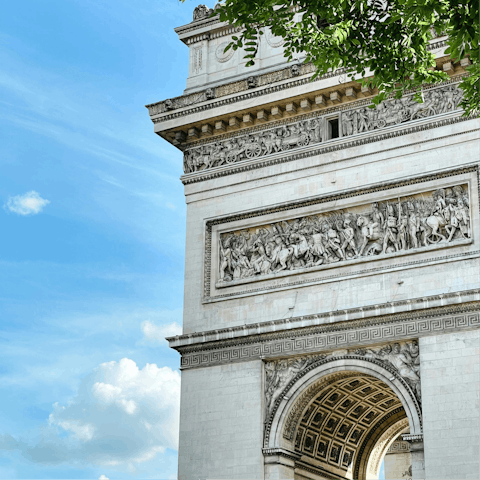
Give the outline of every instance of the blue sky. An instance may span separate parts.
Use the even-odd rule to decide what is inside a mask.
[[[0,479],[79,479],[88,478],[133,479],[176,478],[179,384],[178,355],[161,339],[179,332],[182,317],[185,219],[180,152],[153,134],[153,126],[143,105],[181,94],[188,74],[188,49],[178,39],[172,28],[190,22],[195,2],[180,3],[176,0],[25,0],[4,3],[0,20],[0,169],[0,216],[2,229],[0,248]]]
[[[0,248],[0,478],[122,478],[174,478],[177,466],[176,437],[178,412],[179,358],[161,338],[178,331],[182,319],[185,219],[180,152],[156,136],[144,105],[183,93],[188,72],[188,49],[178,39],[172,28],[190,22],[195,2],[180,3],[176,0],[25,0],[3,4],[0,20],[0,166],[0,214],[2,229]],[[131,440],[118,445],[114,441],[122,436]]]

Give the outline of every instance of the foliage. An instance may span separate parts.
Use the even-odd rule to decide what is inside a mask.
[[[241,28],[240,32],[227,48],[244,48],[248,60],[247,65],[253,65],[258,50],[260,35],[265,34],[265,27],[269,27],[274,35],[284,38],[285,56],[290,61],[305,57],[305,62],[312,62],[316,69],[314,77],[339,68],[345,68],[350,78],[362,78],[363,84],[378,88],[379,93],[374,98],[375,105],[392,94],[398,98],[407,90],[417,89],[416,101],[421,101],[420,85],[442,82],[449,78],[447,73],[435,69],[435,55],[429,48],[429,42],[435,35],[446,34],[448,47],[446,52],[456,62],[468,56],[473,64],[467,68],[469,75],[461,84],[464,94],[462,105],[466,115],[478,114],[480,101],[479,28],[479,2],[475,0],[333,0],[327,2],[320,0],[227,0],[215,7],[215,14],[220,14],[220,19]]]

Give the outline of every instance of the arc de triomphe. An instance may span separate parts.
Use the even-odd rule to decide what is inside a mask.
[[[416,104],[410,94],[370,110],[372,92],[338,71],[310,80],[313,70],[309,64],[285,62],[281,39],[268,34],[262,37],[257,65],[246,69],[242,51],[223,52],[235,30],[199,5],[192,22],[175,30],[189,49],[190,71],[184,95],[147,106],[157,134],[183,151],[187,226],[183,335],[169,338],[170,346],[180,352],[182,373],[179,476],[180,480],[230,479],[376,479],[384,459],[386,478],[479,479],[480,292],[479,227],[479,120],[462,117],[458,84],[465,72],[466,61],[456,65],[445,54],[445,37],[436,38],[430,43],[439,67],[451,75],[447,83],[423,88],[424,104]]]

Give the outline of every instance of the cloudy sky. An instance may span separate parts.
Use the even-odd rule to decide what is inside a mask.
[[[177,353],[169,350],[163,337],[179,332],[182,314],[185,219],[180,153],[154,134],[145,104],[182,94],[188,72],[188,51],[172,29],[189,22],[197,2],[170,0],[28,0],[4,3],[0,20],[0,168],[0,349],[0,479],[108,478],[112,479],[176,478],[179,376]]]

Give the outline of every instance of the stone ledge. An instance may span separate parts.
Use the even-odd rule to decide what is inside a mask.
[[[214,348],[214,343],[228,340],[240,342],[242,338],[251,337],[258,338],[263,335],[280,333],[290,335],[288,331],[292,330],[291,337],[301,335],[301,331],[312,327],[317,328],[321,326],[326,330],[350,328],[358,326],[351,321],[362,321],[370,318],[380,324],[392,315],[409,314],[412,318],[415,314],[434,315],[438,309],[443,311],[449,307],[467,304],[474,302],[480,302],[480,289],[455,292],[438,295],[398,301],[339,311],[334,311],[271,321],[208,331],[193,333],[166,338],[171,348],[180,349],[190,346],[200,348],[203,344],[207,348]]]

